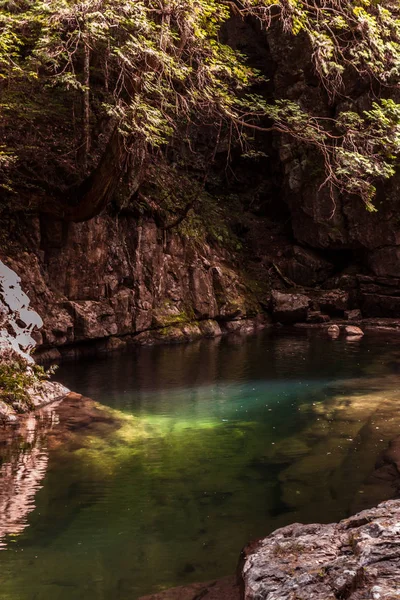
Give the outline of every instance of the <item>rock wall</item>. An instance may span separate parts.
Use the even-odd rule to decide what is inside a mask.
[[[161,230],[151,219],[117,218],[104,215],[85,223],[68,225],[60,221],[32,219],[21,226],[19,244],[26,251],[10,252],[4,259],[19,275],[34,307],[42,317],[45,326],[35,334],[43,358],[59,358],[61,354],[70,355],[94,349],[108,351],[132,343],[150,343],[154,341],[184,341],[203,336],[217,336],[232,330],[249,330],[262,325],[262,309],[244,271],[244,265],[239,265],[233,254],[212,248],[206,243],[196,244],[174,233]]]

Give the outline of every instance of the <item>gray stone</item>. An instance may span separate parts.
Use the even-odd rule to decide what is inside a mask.
[[[244,600],[336,600],[341,597],[350,600],[393,600],[398,597],[400,588],[400,546],[399,542],[400,500],[381,503],[377,508],[364,511],[337,524],[322,525],[318,524],[306,525],[294,524],[276,531],[266,538],[245,549],[241,571],[243,595]]]

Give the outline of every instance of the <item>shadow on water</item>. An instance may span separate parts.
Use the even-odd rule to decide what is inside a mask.
[[[398,368],[400,353],[392,340],[362,340],[355,344],[302,334],[295,336],[282,333],[278,335],[263,334],[252,337],[234,337],[174,347],[136,348],[129,354],[62,365],[56,377],[67,386],[95,399],[99,404],[74,398],[43,419],[31,418],[24,436],[6,437],[0,445],[0,583],[2,600],[56,600],[133,599],[152,591],[232,573],[242,544],[293,521],[333,521],[388,497],[394,490],[371,483],[370,475],[378,454],[398,432]]]

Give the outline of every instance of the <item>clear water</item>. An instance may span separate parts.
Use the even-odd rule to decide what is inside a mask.
[[[103,419],[75,419],[73,413],[57,424],[56,417],[31,424],[27,437],[9,439],[0,444],[0,600],[132,600],[164,588],[227,575],[234,571],[242,545],[292,521],[334,521],[390,496],[390,491],[369,479],[379,452],[398,434],[400,349],[395,338],[385,340],[378,337],[349,342],[317,336],[264,333],[253,337],[233,337],[185,345],[134,349],[130,354],[64,364],[57,373],[57,380],[102,404]]]

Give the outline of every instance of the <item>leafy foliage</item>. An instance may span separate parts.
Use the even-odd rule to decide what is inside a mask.
[[[398,85],[400,58],[400,6],[396,0],[218,0],[1,0],[0,5],[0,70],[2,137],[5,141],[0,148],[0,170],[3,190],[10,198],[28,187],[31,207],[40,209],[49,194],[77,190],[100,164],[109,140],[117,131],[123,151],[119,190],[119,206],[126,206],[144,180],[148,181],[161,163],[197,162],[202,182],[222,140],[230,146],[240,142],[247,157],[253,156],[247,144],[246,130],[277,131],[317,148],[323,157],[326,171],[325,184],[330,186],[332,197],[338,192],[358,195],[372,211],[376,181],[393,175],[399,150],[400,107],[391,97]],[[233,13],[257,19],[265,30],[279,23],[283,35],[304,36],[306,50],[332,107],[349,100],[345,81],[356,78],[370,86],[370,109],[362,110],[354,102],[350,109],[340,108],[331,120],[311,113],[298,104],[281,97],[272,104],[251,92],[251,87],[261,76],[247,65],[245,56],[221,42],[220,29]],[[200,131],[208,131],[205,145]],[[265,116],[273,125],[265,127]]]
[[[280,19],[283,32],[305,36],[311,50],[310,59],[332,105],[338,102],[350,100],[346,87],[346,79],[356,79],[369,85],[372,106],[370,111],[358,111],[356,104],[351,111],[342,110],[335,119],[320,118],[303,110],[299,105],[288,101],[278,101],[275,106],[264,106],[264,112],[274,119],[278,130],[296,137],[299,141],[316,146],[324,157],[326,173],[325,183],[330,185],[332,197],[336,188],[341,192],[359,195],[370,211],[375,210],[372,201],[376,191],[374,183],[379,179],[386,179],[394,174],[399,148],[400,105],[392,99],[373,102],[374,98],[395,93],[399,83],[400,47],[400,4],[394,0],[265,0],[239,0],[241,15],[255,15],[267,30],[275,19]]]
[[[52,371],[45,371],[43,367],[35,364],[30,364],[23,358],[14,352],[10,352],[1,354],[0,371],[0,400],[11,406],[19,412],[23,412],[28,408],[32,408],[31,401],[29,395],[29,389],[31,389],[48,379]]]

